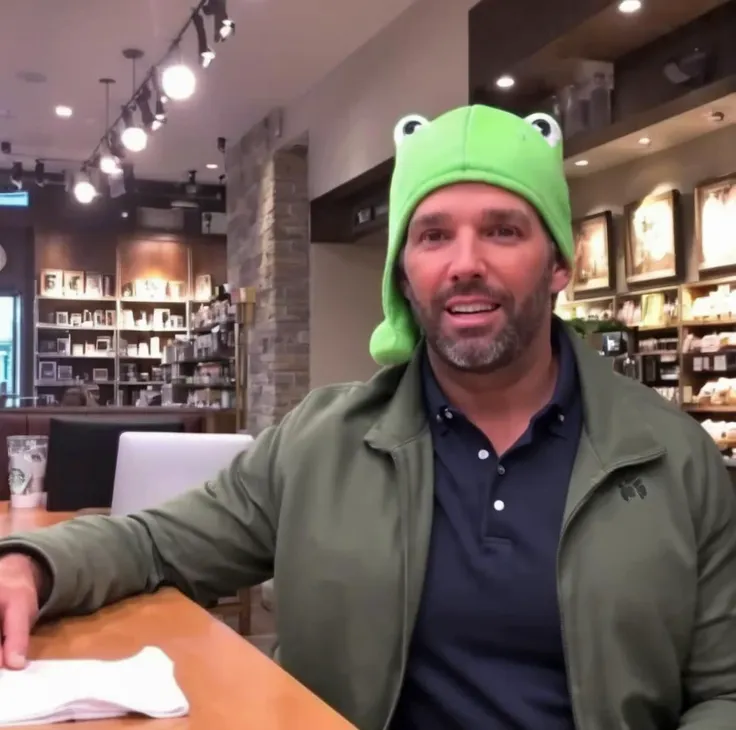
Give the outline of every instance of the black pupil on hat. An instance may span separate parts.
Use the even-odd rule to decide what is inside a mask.
[[[539,128],[541,133],[545,138],[549,136],[551,132],[551,125],[545,120],[538,120],[533,123]]]
[[[420,122],[416,121],[410,121],[405,124],[404,129],[404,135],[410,135],[420,126]]]

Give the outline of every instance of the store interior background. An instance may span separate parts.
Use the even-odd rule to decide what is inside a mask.
[[[300,143],[308,147],[307,184],[310,207],[344,187],[353,185],[353,201],[375,189],[376,177],[367,188],[365,178],[379,170],[384,191],[393,151],[392,128],[399,118],[412,111],[431,118],[475,96],[479,64],[484,66],[486,81],[516,66],[521,78],[525,60],[586,19],[618,4],[601,0],[579,0],[569,4],[568,16],[563,17],[546,2],[521,0],[512,7],[489,0],[407,0],[391,10],[384,4],[352,51],[291,98],[278,99],[281,110],[280,145]],[[379,227],[346,243],[314,226],[308,252],[308,387],[369,377],[376,370],[367,349],[370,334],[380,319],[380,285],[385,247],[385,229]],[[683,233],[686,240],[693,238],[692,189],[700,181],[732,172],[736,166],[725,152],[736,140],[731,113],[719,128],[702,126],[691,142],[657,152],[657,141],[636,160],[570,179],[574,217],[609,209],[615,214],[616,240],[620,240],[622,206],[661,188],[674,187],[682,194]],[[727,3],[719,0],[648,0],[641,18],[633,16],[610,25],[610,36],[630,34],[648,43],[677,28],[684,7],[690,6],[688,22]],[[243,118],[242,124],[225,130],[230,144],[237,144],[252,120]],[[213,85],[226,97],[225,85],[215,64],[202,89]],[[653,13],[662,27],[642,33],[637,29]],[[177,114],[199,117],[203,110],[196,105]],[[495,97],[497,103],[513,105],[512,95]],[[33,285],[26,280],[12,285],[15,292]],[[484,34],[495,33],[495,43],[481,43]],[[629,86],[633,69],[626,67],[623,80]],[[239,23],[247,22],[247,10],[240,9]],[[620,256],[618,282],[624,281]],[[725,55],[725,66],[733,65],[733,57]],[[492,28],[504,27],[503,39]],[[214,135],[205,142],[212,150]],[[629,90],[625,102],[633,103]]]

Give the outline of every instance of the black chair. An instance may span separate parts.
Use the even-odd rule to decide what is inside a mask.
[[[47,510],[52,511],[76,511],[85,509],[102,510],[111,508],[120,434],[129,431],[181,432],[185,430],[183,421],[176,418],[105,417],[72,416],[66,417],[54,417],[50,418],[48,457],[45,479],[45,489],[47,493]]]

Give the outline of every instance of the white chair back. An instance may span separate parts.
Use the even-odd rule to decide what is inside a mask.
[[[234,458],[249,447],[254,438],[246,434],[217,434],[158,432],[127,432],[120,435],[111,514],[122,515],[154,507],[191,489],[201,487],[205,482],[214,478],[219,471],[229,466]]]

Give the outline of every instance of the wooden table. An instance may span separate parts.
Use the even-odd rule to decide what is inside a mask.
[[[204,610],[173,589],[165,589],[153,595],[134,598],[106,608],[91,616],[66,619],[39,627],[31,641],[30,658],[84,658],[117,659],[133,655],[146,645],[159,647],[173,660],[177,679],[191,706],[189,717],[172,720],[146,720],[135,718],[84,722],[80,730],[124,730],[144,727],[148,730],[348,730],[355,730],[350,724],[249,643]],[[68,519],[69,513],[47,513],[41,510],[7,512],[7,508],[0,503],[0,537],[18,529],[32,529]]]

